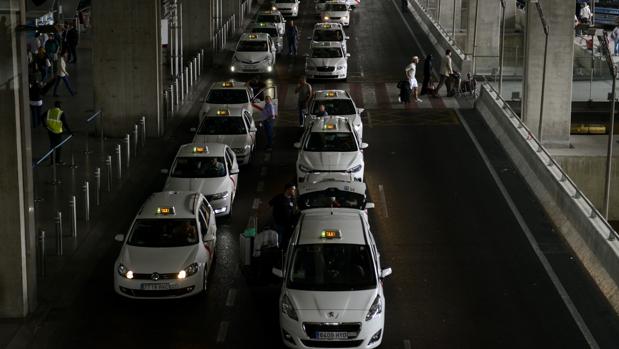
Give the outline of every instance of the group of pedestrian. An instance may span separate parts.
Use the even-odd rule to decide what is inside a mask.
[[[417,103],[424,102],[418,97],[422,95],[428,95],[432,97],[437,97],[440,89],[443,85],[446,87],[448,97],[455,95],[457,85],[457,75],[453,68],[451,56],[451,50],[447,49],[442,60],[441,67],[439,71],[439,80],[438,84],[435,88],[432,83],[433,59],[432,53],[426,56],[423,63],[423,81],[420,89],[416,77],[417,71],[417,67],[420,62],[419,56],[413,56],[410,63],[405,68],[406,80],[400,81],[397,86],[400,90],[400,94],[399,98],[402,103],[410,103],[411,100]]]

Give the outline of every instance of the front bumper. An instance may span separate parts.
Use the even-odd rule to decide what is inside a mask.
[[[346,79],[347,77],[347,69],[339,70],[336,69],[332,72],[322,72],[315,70],[307,70],[306,68],[305,73],[306,77],[310,79]]]
[[[322,20],[322,22],[325,23],[339,23],[343,25],[341,26],[348,27],[350,23],[350,18],[348,17],[330,18],[325,20],[323,15]]]
[[[297,17],[298,15],[298,7],[286,8],[279,8],[278,6],[278,9],[283,16],[288,16]]]
[[[298,183],[302,183],[304,182],[306,177],[311,173],[341,173],[346,174],[350,173],[345,170],[341,171],[337,171],[333,170],[328,171],[314,170],[310,172],[304,172],[300,170],[297,167],[297,181]],[[363,177],[363,171],[357,171],[359,172],[352,173],[354,180],[361,182],[363,182],[364,178]]]
[[[124,297],[135,299],[169,299],[189,297],[200,293],[202,289],[202,270],[200,269],[197,273],[184,279],[171,279],[154,281],[149,279],[128,279],[119,275],[115,270],[114,285],[115,292]],[[145,289],[154,284],[161,285],[159,290]]]
[[[289,348],[327,348],[331,347],[338,348],[376,348],[381,344],[384,331],[384,317],[380,316],[369,321],[361,321],[360,331],[355,335],[349,336],[349,339],[335,340],[321,340],[315,337],[313,338],[309,336],[307,329],[304,325],[311,321],[302,321],[300,316],[299,321],[292,320],[286,315],[280,313],[280,329],[283,343]]]
[[[233,73],[247,74],[264,73],[271,73],[274,69],[274,65],[270,65],[267,63],[261,63],[251,64],[239,62],[234,62],[230,67],[230,71]]]

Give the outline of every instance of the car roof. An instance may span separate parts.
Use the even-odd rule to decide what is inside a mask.
[[[176,157],[224,157],[226,145],[219,143],[189,143],[187,144],[181,145],[177,153]]]
[[[338,116],[325,116],[312,120],[311,131],[314,132],[340,132],[344,131],[351,132],[351,128],[347,118],[342,117]],[[328,126],[332,124],[334,126]]]
[[[299,195],[307,194],[307,193],[324,191],[333,188],[335,188],[341,191],[350,192],[366,196],[366,184],[355,180],[353,174],[345,173],[328,172],[326,173],[312,173],[308,174],[304,181],[298,185],[298,189]]]
[[[347,4],[346,0],[328,0],[330,1],[326,1],[325,4]]]
[[[314,99],[318,99],[322,100],[327,99],[352,99],[348,92],[344,90],[318,90],[314,92]]]
[[[240,89],[247,90],[247,86],[245,82],[231,80],[227,81],[221,81],[215,82],[211,85],[210,90],[217,89]]]
[[[343,47],[343,43],[339,41],[312,41],[311,46],[311,48],[315,48],[332,47],[340,48]]]
[[[269,36],[270,38],[270,35],[266,33],[243,33],[239,41],[266,41]]]
[[[316,23],[314,26],[314,30],[343,30],[343,27],[341,23]]]
[[[346,244],[367,245],[365,234],[365,227],[359,210],[336,208],[320,208],[303,211],[299,222],[298,245],[331,243]],[[330,230],[339,231],[340,238],[330,239],[321,238],[321,233],[326,230]]]
[[[167,191],[154,193],[147,199],[138,213],[137,218],[140,219],[164,219],[195,218],[194,209],[194,204],[196,199],[196,195],[200,196],[199,193],[183,191]],[[168,208],[173,212],[166,215],[157,213],[163,208]]]
[[[212,108],[207,111],[206,116],[209,117],[241,117],[243,114],[247,109],[241,106],[226,106],[228,107],[220,108]]]

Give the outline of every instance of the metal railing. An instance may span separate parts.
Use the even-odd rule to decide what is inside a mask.
[[[201,49],[198,53],[189,60],[187,65],[182,69],[179,76],[175,77],[173,81],[162,92],[165,121],[171,119],[184,102],[186,98],[205,70],[204,68],[205,56],[205,50]]]

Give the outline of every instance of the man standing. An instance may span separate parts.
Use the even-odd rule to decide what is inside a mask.
[[[296,204],[295,196],[296,188],[294,184],[289,183],[284,186],[284,192],[277,195],[270,200],[269,204],[273,209],[273,217],[275,225],[275,229],[278,233],[279,245],[282,249],[286,249],[296,223]]]
[[[304,127],[304,121],[306,111],[307,113],[308,104],[312,94],[312,89],[311,85],[307,82],[304,76],[299,79],[298,85],[295,90],[295,94],[298,94],[299,123],[300,127]]]
[[[588,3],[584,3],[580,11],[580,19],[581,23],[587,25],[591,24],[593,15],[589,6]]]
[[[423,101],[419,97],[418,83],[416,79],[416,68],[419,61],[418,56],[413,56],[410,64],[405,68],[405,72],[409,83],[409,86],[412,91],[412,95],[417,103],[421,103]]]
[[[441,65],[440,76],[439,83],[436,89],[436,94],[445,83],[448,97],[451,93],[451,82],[450,77],[453,73],[452,64],[451,54],[451,50],[447,49]]]
[[[298,52],[297,50],[298,44],[298,36],[299,34],[298,29],[294,23],[293,20],[290,20],[286,29],[286,35],[288,46],[288,54],[290,55],[294,55],[296,56]]]
[[[46,125],[50,141],[50,149],[56,147],[61,143],[62,139],[62,134],[64,133],[73,134],[69,127],[66,120],[66,115],[61,108],[61,103],[57,100],[52,108],[47,111],[46,121]],[[55,154],[56,154],[55,159],[56,163],[60,165],[64,164],[61,160],[61,148],[57,148]]]
[[[267,151],[272,150],[273,136],[273,129],[275,121],[276,115],[275,107],[272,102],[272,98],[269,96],[265,96],[265,105],[262,112],[263,118],[263,124],[267,141],[266,149]]]
[[[42,95],[41,86],[39,82],[34,80],[29,83],[29,102],[31,111],[32,119],[32,128],[36,128],[40,124],[42,123],[41,116],[42,112],[43,100]]]

